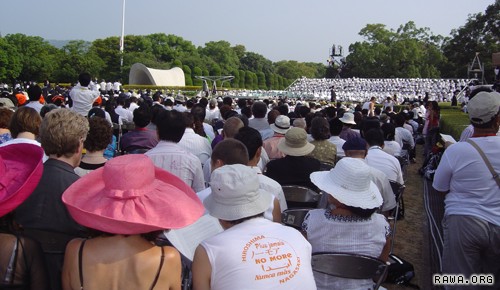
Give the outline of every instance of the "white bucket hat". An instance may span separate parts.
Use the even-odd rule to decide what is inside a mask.
[[[344,157],[336,164],[334,168],[329,171],[325,171],[313,172],[310,176],[311,181],[321,190],[329,194],[342,203],[349,206],[358,207],[364,209],[371,209],[380,207],[383,201],[382,197],[377,187],[371,180],[370,168],[365,162],[360,159],[354,158]]]
[[[212,193],[203,201],[205,207],[211,215],[221,220],[232,221],[256,215],[265,212],[269,207],[273,198],[272,194],[263,190],[259,189],[259,181],[257,173],[248,166],[240,164],[225,165],[212,171],[210,185]]]
[[[282,152],[287,155],[294,156],[304,156],[310,154],[314,150],[315,146],[307,141],[307,134],[305,130],[301,128],[296,127],[292,127],[286,132],[285,137],[280,140],[278,144],[278,149]]]
[[[290,118],[286,116],[282,115],[278,115],[274,123],[269,126],[277,133],[281,134],[285,134],[290,128]]]
[[[342,122],[347,124],[351,124],[355,125],[356,124],[354,120],[354,114],[352,113],[347,112],[345,113],[344,113],[342,118],[338,119]]]

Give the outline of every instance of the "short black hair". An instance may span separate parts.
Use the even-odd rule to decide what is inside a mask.
[[[89,73],[85,72],[84,72],[79,75],[78,80],[80,84],[80,85],[85,87],[89,85],[91,81],[91,75]]]
[[[381,126],[381,130],[383,131],[384,140],[389,141],[394,141],[395,139],[395,125],[391,123],[385,123]]]
[[[251,108],[253,116],[256,118],[263,118],[266,116],[267,110],[267,106],[264,102],[260,101],[258,101],[254,103]]]
[[[177,143],[181,140],[185,130],[185,126],[183,114],[181,112],[174,110],[169,111],[165,110],[165,111],[160,112],[156,120],[157,122],[157,128],[158,136],[160,140],[169,141]]]
[[[42,89],[36,84],[34,84],[29,87],[27,91],[30,101],[39,101],[41,97],[42,93]]]
[[[332,136],[337,136],[341,133],[343,126],[343,124],[338,117],[335,118],[329,121],[330,128],[330,132]]]
[[[147,104],[143,103],[139,106],[139,107],[134,110],[133,115],[133,121],[136,127],[143,128],[147,126],[151,121],[152,117],[152,113],[151,110]]]
[[[239,129],[238,133],[234,136],[234,139],[241,141],[246,147],[248,152],[248,156],[250,160],[254,158],[257,152],[258,148],[262,147],[263,144],[262,137],[258,130],[255,129],[247,126],[248,127],[243,127]]]
[[[374,129],[376,128],[368,130],[364,133],[364,137],[369,146],[381,146],[384,144],[384,140],[383,133],[381,129]]]

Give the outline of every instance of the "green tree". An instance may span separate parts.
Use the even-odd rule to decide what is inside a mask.
[[[258,83],[258,88],[263,90],[267,90],[266,77],[266,75],[261,71],[256,74]]]
[[[253,73],[249,71],[245,71],[245,88],[248,89],[253,89],[254,85],[253,82],[254,80],[252,74],[253,76]]]
[[[101,76],[99,77],[109,81],[116,80],[121,78],[120,58],[119,45],[120,41],[119,37],[107,37],[109,38],[93,40],[90,50],[98,55],[104,62],[104,66],[101,71]]]
[[[53,72],[53,81],[70,83],[75,81],[80,73],[84,72],[88,72],[94,77],[98,77],[104,64],[104,63],[95,52],[90,50],[91,43],[80,40],[76,41],[71,41],[61,48],[59,57],[58,58],[58,69]]]
[[[245,84],[246,80],[246,72],[243,70],[239,70],[239,83],[238,87],[244,89],[242,88],[246,88]]]
[[[369,77],[387,77],[414,78],[418,77],[429,78],[439,77],[439,68],[444,63],[445,59],[439,48],[443,39],[442,37],[433,35],[428,28],[417,28],[414,22],[411,21],[399,27],[396,31],[387,29],[384,24],[369,24],[358,33],[365,38],[365,41],[352,44],[349,48],[349,55],[347,56],[348,76]]]
[[[13,47],[18,54],[22,69],[18,77],[19,79],[24,80],[42,81],[49,78],[52,72],[56,67],[56,61],[58,54],[58,50],[40,37],[34,36],[27,36],[23,34],[10,34],[4,37],[4,40]]]
[[[15,47],[7,42],[7,41],[0,37],[0,81],[5,82],[11,82],[19,76],[22,70],[22,65],[21,60],[17,51]]]
[[[191,76],[192,72],[190,68],[186,65],[185,65],[182,67],[184,72],[185,78],[185,82],[186,86],[192,86],[193,84],[192,78]]]
[[[487,7],[484,13],[479,13],[470,15],[465,25],[451,31],[451,38],[445,40],[443,47],[444,54],[448,61],[443,69],[445,77],[459,78],[463,78],[467,77],[467,67],[472,61],[477,51],[479,53],[479,57],[485,68],[485,79],[489,82],[493,82],[494,76],[492,64],[492,53],[500,51],[500,0],[495,0],[495,2]]]
[[[252,85],[252,89],[256,90],[259,89],[259,86],[257,74],[252,72],[251,75],[253,80]]]
[[[266,74],[274,72],[274,70],[272,62],[261,55],[256,53],[251,52],[247,52],[244,56],[244,57],[240,59],[240,65],[242,69],[251,71],[256,72],[262,71]]]
[[[231,87],[234,88],[238,88],[239,86],[240,81],[239,70],[235,69],[234,69],[232,73],[232,74],[234,77],[233,81],[232,79],[231,82]]]
[[[219,66],[221,70],[221,74],[228,74],[235,69],[238,69],[239,65],[239,59],[234,49],[232,49],[229,42],[225,41],[218,41],[216,42],[210,42],[206,43],[204,47],[199,50],[201,54],[209,57]]]
[[[304,76],[310,78],[314,78],[316,75],[316,69],[309,66],[303,63],[300,63],[296,61],[280,61],[275,64],[276,72],[280,75],[287,79],[296,79]]]
[[[275,80],[275,74],[271,73],[267,74],[266,75],[266,84],[269,90],[274,90],[276,89]]]
[[[201,86],[202,84],[202,80],[196,78],[196,76],[201,76],[203,75],[202,71],[200,67],[194,67],[192,71],[192,76],[193,84],[196,86]]]
[[[172,63],[171,67],[174,68],[172,67],[177,67],[182,68],[183,66],[182,62],[178,59],[175,59]]]

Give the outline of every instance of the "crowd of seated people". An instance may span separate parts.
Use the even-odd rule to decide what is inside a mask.
[[[388,142],[413,149],[412,141],[425,122],[425,115],[418,111],[416,119],[413,106],[395,113],[388,104],[386,110],[362,110],[361,104],[355,108],[277,98],[269,100],[199,98],[148,92],[131,95],[118,91],[117,96],[88,98],[86,103],[54,109],[41,118],[36,110],[25,106],[0,109],[1,135],[10,133],[12,138],[29,137],[26,142],[45,150],[44,175],[33,189],[30,197],[13,212],[13,219],[25,228],[25,236],[41,244],[42,261],[48,266],[47,281],[52,289],[79,289],[84,286],[93,289],[118,289],[150,287],[180,289],[181,262],[179,252],[173,247],[155,247],[154,243],[160,231],[185,227],[194,222],[206,211],[221,222],[224,232],[201,243],[196,250],[193,266],[193,289],[233,289],[245,284],[254,289],[316,289],[346,288],[354,281],[329,279],[314,272],[310,265],[311,253],[322,251],[358,253],[386,260],[389,229],[386,219],[397,205],[389,181],[405,184],[397,152],[389,148]],[[295,229],[281,226],[281,213],[288,208],[283,186],[304,186],[324,195],[329,204],[324,208],[311,211],[303,226],[307,240]],[[249,245],[262,245],[262,261],[270,259],[270,250],[288,260],[285,264],[270,263],[258,264],[255,256],[261,251],[250,251]],[[19,135],[23,120],[15,116],[34,114],[30,120],[35,128],[21,129],[30,133]],[[352,234],[351,240],[325,239],[325,230],[338,237],[344,232]],[[370,205],[344,198],[350,195],[370,196]],[[127,132],[116,127],[121,121],[134,124]],[[289,275],[265,270],[283,266]],[[114,286],[108,283],[104,271],[112,279],[121,281]],[[104,153],[113,142],[115,147],[110,157]],[[41,196],[50,191],[50,207]],[[58,243],[51,245],[48,237],[54,233]],[[139,263],[145,265],[143,271],[133,267]],[[6,141],[0,148],[15,145]],[[365,232],[370,232],[371,238],[366,240]],[[246,253],[248,259],[242,259],[242,250]],[[360,281],[369,287],[371,281]],[[334,176],[346,176],[341,181]],[[80,86],[88,76],[83,75]],[[77,198],[80,192],[85,198]]]
[[[432,99],[439,101],[450,101],[457,90],[459,91],[469,86],[471,80],[465,79],[444,79],[410,78],[389,78],[385,79],[375,78],[371,79],[365,78],[351,78],[319,79],[303,77],[292,84],[288,91],[292,94],[300,95],[322,100],[330,100],[332,88],[335,92],[336,100],[345,101],[365,102],[373,98],[376,102],[381,104],[389,98],[391,98],[398,103],[402,103],[406,100],[411,101],[419,100],[419,96],[423,98],[425,93],[428,93]]]

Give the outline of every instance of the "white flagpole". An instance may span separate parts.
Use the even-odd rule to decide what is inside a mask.
[[[122,13],[122,26],[120,44],[120,56],[121,54],[120,67],[124,66],[123,65],[123,61],[124,43],[124,35],[125,17],[125,0],[123,0]]]

